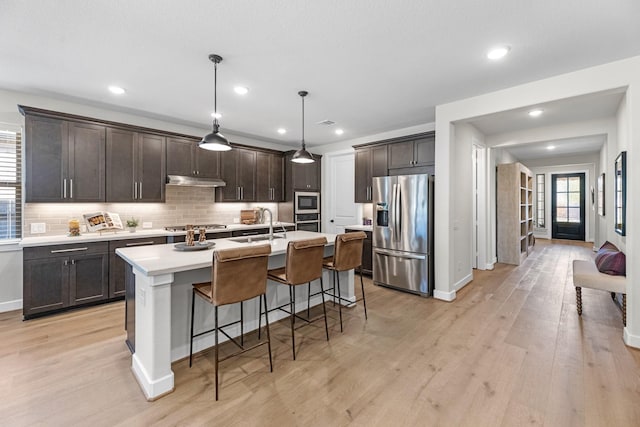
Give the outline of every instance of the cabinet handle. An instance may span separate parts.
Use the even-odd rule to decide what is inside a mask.
[[[139,199],[142,199],[143,197],[142,186],[142,182],[139,182]]]
[[[197,171],[195,170],[193,170],[192,173],[194,176],[197,175]]]
[[[75,261],[73,258],[71,261],[72,266],[73,265],[75,265]]]
[[[137,184],[135,181],[133,184],[134,193],[134,197],[133,195],[134,200],[137,199]]]
[[[65,260],[64,263],[65,266],[69,265],[68,264],[68,260]]]
[[[241,194],[240,198],[241,200],[244,199],[244,189],[241,185],[240,190],[240,196]]]
[[[148,245],[153,245],[154,243],[153,241],[149,241],[147,242],[129,243],[126,244],[127,247],[139,246]]]
[[[70,192],[70,199],[73,199],[73,180],[71,177],[70,182],[70,186],[69,184]]]
[[[49,252],[53,254],[56,253],[60,253],[75,252],[84,251],[88,250],[88,247],[84,247],[80,248],[65,249],[59,250],[52,250]]]
[[[67,178],[63,179],[63,198],[66,199],[67,195]]]

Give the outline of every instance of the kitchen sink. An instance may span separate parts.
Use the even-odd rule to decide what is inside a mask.
[[[229,240],[240,243],[249,243],[266,241],[270,240],[268,235],[256,235],[254,236],[246,236],[234,238],[230,238]],[[274,234],[273,239],[280,239],[284,238],[283,236],[279,236],[275,235]]]

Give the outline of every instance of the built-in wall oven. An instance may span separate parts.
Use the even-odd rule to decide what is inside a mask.
[[[313,214],[295,214],[295,218],[296,230],[303,231],[320,232],[320,215],[318,212]]]

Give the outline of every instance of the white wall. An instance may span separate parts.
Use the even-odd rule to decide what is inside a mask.
[[[436,193],[445,195],[435,207],[435,220],[437,224],[435,235],[435,250],[441,261],[437,263],[435,270],[436,297],[445,296],[455,298],[456,277],[455,266],[466,258],[466,253],[457,254],[455,243],[459,238],[454,226],[456,200],[456,193],[470,191],[458,172],[467,165],[465,158],[456,156],[456,123],[484,115],[532,106],[567,98],[626,87],[626,100],[619,113],[617,126],[620,133],[617,150],[627,149],[627,165],[637,164],[640,154],[640,57],[634,57],[558,76],[471,98],[442,105],[436,107]],[[627,238],[622,238],[628,259],[637,259],[640,249],[640,169],[628,166],[627,177]],[[640,348],[640,266],[630,261],[627,266],[629,316],[624,335],[625,342]],[[467,240],[471,242],[471,236],[467,234]]]

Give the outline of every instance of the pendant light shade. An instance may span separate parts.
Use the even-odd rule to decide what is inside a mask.
[[[203,139],[198,143],[200,148],[213,151],[227,151],[232,149],[226,137],[219,132],[219,125],[217,117],[217,64],[222,61],[222,57],[215,54],[210,54],[208,59],[214,63],[214,110],[213,131],[203,137]]]
[[[297,163],[312,163],[316,161],[311,154],[306,150],[306,146],[304,136],[304,97],[309,93],[306,91],[301,91],[297,93],[302,98],[302,132],[301,149],[297,150],[292,157],[291,161]]]

